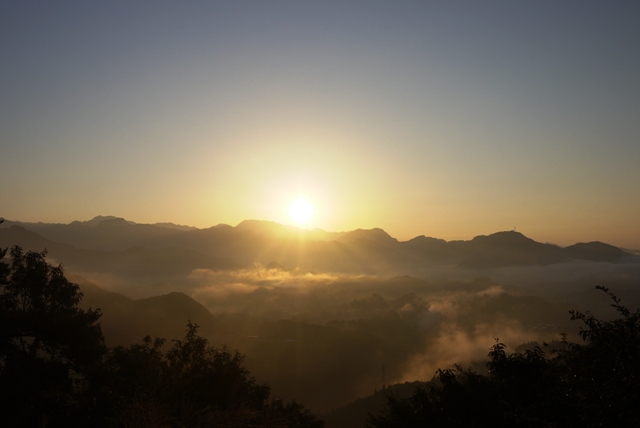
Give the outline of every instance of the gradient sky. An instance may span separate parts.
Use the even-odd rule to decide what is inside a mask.
[[[4,1],[0,5],[0,215],[10,220],[56,222],[89,219],[96,215],[116,215],[141,223],[168,221],[202,227],[257,218],[291,224],[287,206],[301,194],[310,200],[317,210],[309,226],[333,231],[378,227],[403,240],[422,234],[447,239],[461,239],[513,228],[538,241],[562,244],[598,240],[630,248],[640,248],[640,3],[600,1],[464,2],[319,1],[147,2],[123,1],[94,2]]]

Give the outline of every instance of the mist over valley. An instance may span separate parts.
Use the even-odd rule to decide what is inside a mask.
[[[536,242],[515,231],[500,232],[466,241],[447,241],[423,236],[400,242],[380,229],[358,230],[337,233],[305,229],[263,221],[245,221],[236,226],[220,225],[205,229],[167,224],[140,224],[109,216],[65,224],[28,223],[6,220],[0,227],[0,247],[21,246],[24,250],[47,251],[47,259],[62,264],[69,279],[81,286],[83,308],[101,308],[100,322],[108,345],[132,345],[147,335],[171,339],[181,337],[188,320],[199,325],[201,334],[216,346],[227,346],[246,355],[246,366],[258,380],[268,382],[276,398],[299,400],[315,412],[326,413],[329,426],[344,426],[331,411],[368,396],[388,385],[431,380],[437,369],[450,367],[455,363],[480,368],[496,338],[514,350],[525,343],[558,343],[561,332],[578,341],[578,326],[568,318],[568,310],[587,308],[606,318],[615,315],[608,302],[594,291],[595,284],[613,288],[629,307],[640,306],[640,256],[602,242],[579,243],[566,247]]]

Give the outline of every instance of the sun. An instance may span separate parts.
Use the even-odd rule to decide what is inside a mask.
[[[310,202],[303,198],[299,198],[291,204],[289,210],[290,215],[293,220],[300,225],[305,224],[312,217],[313,213],[313,207]]]

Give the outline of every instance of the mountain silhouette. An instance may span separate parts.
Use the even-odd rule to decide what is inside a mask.
[[[102,222],[108,220],[114,220],[119,218],[120,217],[112,216],[106,216],[98,215],[90,220],[82,222],[80,221],[75,221],[69,224],[75,226],[80,225],[84,225],[92,227],[96,226]]]
[[[388,233],[378,227],[373,229],[358,229],[353,231],[347,232],[340,236],[336,239],[338,242],[347,243],[356,241],[361,239],[365,239],[372,242],[385,243],[391,244],[399,242],[395,238],[391,237]]]
[[[142,299],[132,299],[116,292],[108,291],[83,278],[76,275],[68,275],[70,280],[79,284],[83,295],[81,306],[85,308],[100,308],[103,315],[100,320],[108,345],[125,345],[138,342],[147,335],[166,338],[181,337],[184,333],[186,322],[189,320],[201,327],[200,331],[207,336],[217,336],[223,334],[225,327],[224,323],[214,316],[203,306],[184,293],[174,292]]]
[[[69,244],[79,248],[106,250],[123,250],[136,245],[147,239],[160,236],[165,236],[180,232],[180,229],[147,224],[138,224],[115,216],[98,216],[86,222],[75,221],[69,224],[28,223],[16,222],[8,222],[7,226],[16,225],[21,226],[46,238],[55,241]]]
[[[28,230],[21,226],[14,225],[8,228],[0,228],[0,248],[18,245],[25,249],[39,252],[47,249],[48,257],[59,263],[62,262],[66,268],[76,272],[95,272],[113,275],[146,276],[160,277],[175,275],[186,276],[195,269],[226,270],[240,268],[238,264],[231,260],[200,253],[189,249],[175,247],[157,248],[131,247],[122,251],[108,251],[89,249],[80,249],[68,244],[56,242],[45,238],[34,232]]]
[[[246,220],[236,226],[220,225],[205,229],[185,229],[147,224],[137,224],[118,217],[105,216],[95,218],[87,222],[75,222],[67,225],[57,224],[7,222],[14,225],[0,228],[0,245],[8,246],[18,244],[37,251],[48,248],[52,257],[81,272],[96,271],[110,272],[117,271],[130,275],[161,274],[184,275],[196,268],[218,270],[223,269],[252,268],[256,264],[266,265],[275,262],[290,269],[318,272],[339,272],[365,274],[399,274],[407,270],[442,264],[457,266],[463,269],[483,269],[513,266],[544,266],[578,260],[609,263],[636,257],[616,247],[598,242],[576,244],[566,248],[537,242],[513,230],[478,236],[468,241],[447,241],[430,237],[420,236],[407,241],[399,241],[381,229],[361,229],[345,232],[326,232],[319,229],[308,230],[269,221]],[[13,227],[22,227],[20,234]]]
[[[596,241],[595,242],[583,243],[578,243],[565,248],[563,250],[566,254],[573,258],[598,262],[614,262],[629,256],[630,254],[614,246]]]
[[[471,252],[460,262],[460,266],[472,268],[492,268],[509,266],[538,265],[546,265],[567,262],[571,258],[563,252],[561,248],[550,244],[539,243],[515,231],[504,231],[485,236],[478,236],[469,241],[461,242],[457,245]]]

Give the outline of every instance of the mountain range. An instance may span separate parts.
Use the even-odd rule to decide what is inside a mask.
[[[361,229],[345,232],[328,232],[318,229],[308,230],[267,221],[246,220],[236,226],[220,225],[205,229],[200,229],[168,223],[139,224],[112,216],[99,216],[86,222],[75,221],[69,224],[32,223],[5,221],[0,228],[0,246],[20,245],[27,249],[40,251],[46,248],[52,258],[75,270],[107,272],[121,271],[133,275],[142,275],[150,272],[181,275],[198,268],[216,270],[229,270],[241,268],[253,268],[257,263],[266,266],[274,261],[285,268],[317,272],[338,272],[368,274],[397,274],[413,268],[435,265],[453,265],[463,269],[489,269],[513,266],[544,266],[577,260],[614,263],[637,258],[637,256],[611,245],[599,242],[579,243],[566,247],[537,242],[516,231],[504,231],[466,241],[447,241],[430,237],[419,236],[407,241],[399,241],[380,229]]]
[[[197,323],[212,345],[241,351],[252,374],[270,384],[275,395],[287,400],[297,398],[315,410],[324,412],[328,428],[360,424],[367,413],[385,399],[379,388],[397,382],[429,381],[436,369],[458,362],[466,364],[482,360],[497,336],[514,346],[532,340],[546,341],[557,339],[559,333],[576,331],[566,312],[571,309],[611,310],[609,301],[582,291],[600,284],[617,288],[627,304],[640,303],[640,293],[634,287],[640,274],[640,257],[602,242],[580,243],[565,247],[535,241],[515,231],[499,232],[465,241],[450,241],[424,236],[401,242],[381,229],[361,229],[345,232],[301,229],[272,222],[249,220],[234,226],[222,225],[201,229],[167,223],[139,224],[112,216],[99,216],[89,221],[55,224],[6,221],[0,225],[0,249],[20,244],[25,250],[46,251],[51,262],[62,263],[69,280],[79,284],[83,295],[82,306],[102,309],[101,323],[108,345],[138,343],[146,334],[170,339],[182,337],[187,321]]]

